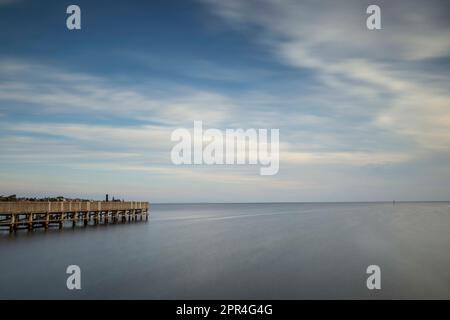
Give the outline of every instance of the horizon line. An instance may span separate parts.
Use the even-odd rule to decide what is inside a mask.
[[[367,203],[441,203],[450,202],[450,200],[382,200],[378,201],[288,201],[256,202],[155,202],[153,203],[149,200],[150,204],[162,205],[171,204],[176,205],[180,205],[187,204],[185,205],[202,204],[316,204],[321,203],[325,204],[342,203],[342,204],[349,203],[362,203],[360,204]]]

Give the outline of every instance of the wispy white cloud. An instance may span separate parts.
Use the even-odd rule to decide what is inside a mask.
[[[414,155],[407,153],[383,152],[361,152],[317,152],[313,153],[309,152],[287,152],[284,154],[282,159],[287,162],[298,164],[315,164],[319,165],[326,164],[334,164],[363,166],[370,165],[380,165],[401,164],[409,161],[414,158]]]
[[[424,73],[420,63],[425,59],[448,57],[450,53],[450,31],[447,18],[442,13],[448,4],[442,1],[433,1],[425,3],[420,1],[381,2],[383,30],[374,32],[368,31],[365,26],[365,8],[369,4],[359,1],[347,1],[338,3],[331,1],[263,1],[256,3],[252,1],[221,1],[207,0],[214,12],[229,21],[231,26],[257,26],[261,31],[259,38],[261,42],[273,48],[275,54],[287,64],[300,68],[307,68],[315,71],[325,86],[323,90],[338,90],[336,97],[347,95],[352,96],[359,95],[378,102],[377,113],[373,118],[375,126],[413,139],[424,147],[437,148],[447,148],[450,142],[449,125],[450,116],[449,75],[443,76]],[[361,110],[368,105],[361,105]]]
[[[39,107],[40,112],[45,112],[55,114],[83,114],[87,116],[120,117],[127,119],[162,122],[166,124],[177,124],[181,121],[194,121],[200,115],[204,120],[214,124],[225,121],[228,114],[232,114],[236,107],[231,100],[218,93],[199,90],[194,88],[184,88],[174,87],[161,94],[159,90],[144,85],[126,86],[98,77],[86,74],[74,73],[39,64],[35,64],[11,59],[4,59],[0,64],[2,70],[0,76],[8,81],[0,82],[0,100],[24,103]]]

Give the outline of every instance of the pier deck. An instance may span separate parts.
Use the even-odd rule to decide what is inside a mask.
[[[42,227],[46,229],[50,227],[55,226],[62,228],[65,223],[69,223],[74,227],[78,225],[86,226],[90,224],[111,223],[137,221],[148,220],[149,206],[149,202],[139,202],[133,201],[125,202],[111,201],[113,202],[99,201],[57,201],[53,202],[35,201],[14,201],[12,202],[0,202],[0,230],[7,228],[11,232],[21,228],[25,228],[29,230]]]

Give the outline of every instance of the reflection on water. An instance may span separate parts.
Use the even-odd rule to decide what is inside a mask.
[[[223,298],[227,299],[382,298],[450,298],[450,203],[370,203],[276,204],[205,204],[153,205],[149,221],[71,229],[27,232],[21,231],[14,235],[4,232],[0,232],[0,299],[26,298],[41,299],[49,298],[68,299],[72,298],[129,299],[172,299]],[[72,264],[80,265],[82,272],[82,291],[69,291],[66,287],[66,267]],[[366,287],[366,267],[372,264],[380,265],[382,274],[382,290],[369,292]]]

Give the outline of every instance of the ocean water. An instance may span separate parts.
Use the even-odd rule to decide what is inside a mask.
[[[148,222],[136,222],[50,230],[20,231],[15,234],[0,231],[0,299],[7,299],[297,299],[408,299],[425,298],[450,299],[450,202],[430,203],[309,203],[239,204],[197,204],[153,205]],[[66,267],[73,264],[81,266],[81,290],[68,290],[66,286]],[[381,290],[368,290],[366,286],[366,267],[377,264],[381,269]]]

